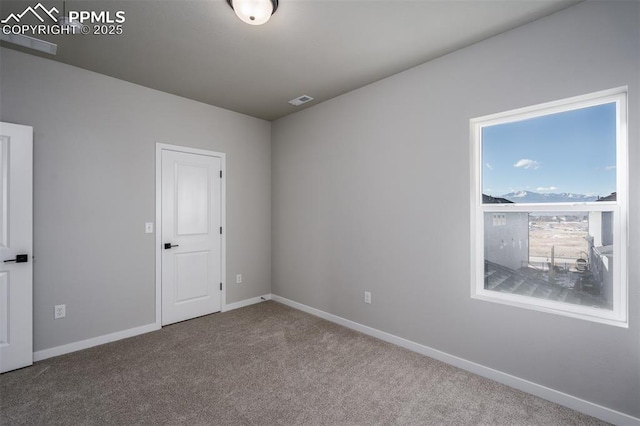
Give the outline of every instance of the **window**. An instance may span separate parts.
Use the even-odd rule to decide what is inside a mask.
[[[472,294],[474,298],[626,327],[627,323],[627,161],[626,88],[606,91],[478,118],[471,120],[472,164]]]

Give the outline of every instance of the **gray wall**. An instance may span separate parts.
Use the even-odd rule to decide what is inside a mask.
[[[629,85],[630,186],[629,259],[640,259],[640,149],[638,128],[640,85],[640,2],[587,2],[274,122],[272,132],[273,250],[272,293],[634,416],[640,416],[640,262],[629,263],[629,329],[605,325],[470,299],[470,161],[469,118],[625,85]],[[373,304],[363,304],[363,290],[372,291]]]
[[[144,234],[144,222],[155,222],[155,143],[159,142],[207,149],[226,153],[227,179],[227,303],[270,293],[270,213],[270,123],[265,121],[131,84],[91,72],[6,49],[1,49],[0,120],[34,126],[34,347],[36,351],[149,324],[155,322],[155,235]],[[53,306],[66,303],[66,318],[53,321]],[[235,273],[243,273],[243,284],[235,284]]]

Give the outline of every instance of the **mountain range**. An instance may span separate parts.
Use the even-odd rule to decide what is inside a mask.
[[[598,196],[569,193],[540,193],[529,191],[515,191],[501,196],[504,198],[515,203],[555,203],[572,202],[576,203],[585,202],[591,202],[597,200]]]

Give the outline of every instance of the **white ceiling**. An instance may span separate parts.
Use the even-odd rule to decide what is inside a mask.
[[[368,84],[570,6],[579,1],[572,0],[280,0],[280,6],[269,22],[262,26],[251,26],[241,22],[224,0],[136,0],[132,1],[90,0],[66,2],[66,10],[124,10],[126,19],[122,35],[69,35],[40,37],[58,44],[57,56],[38,55],[159,90],[268,120],[273,120]],[[36,4],[38,0],[10,2],[3,0],[0,9],[2,18]],[[299,107],[290,106],[287,101],[301,95],[315,97],[314,101]],[[62,1],[45,1],[44,6],[62,9]],[[2,46],[15,48],[4,41]]]

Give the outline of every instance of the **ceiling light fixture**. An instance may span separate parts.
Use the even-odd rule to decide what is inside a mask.
[[[65,32],[62,34],[82,34],[83,25],[78,20],[74,20],[70,19],[68,15],[66,15],[66,1],[63,1],[63,11],[62,16],[58,17],[58,24]]]
[[[244,22],[251,25],[261,25],[267,22],[273,14],[278,9],[278,0],[227,0],[227,2],[239,18]]]

